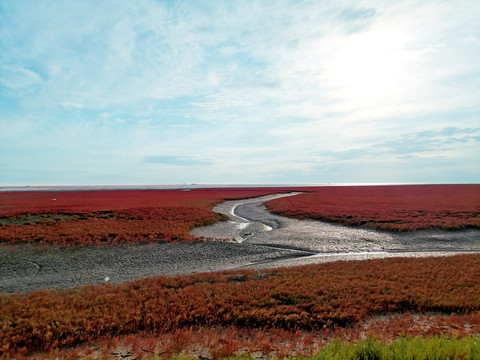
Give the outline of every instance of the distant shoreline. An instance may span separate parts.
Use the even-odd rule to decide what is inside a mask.
[[[199,184],[193,183],[191,184],[152,185],[10,185],[0,186],[0,192],[40,191],[86,191],[109,190],[181,190],[227,188],[278,188],[282,187],[289,188],[309,187],[344,186],[387,186],[392,185],[399,186],[422,185],[479,185],[480,183],[421,183],[328,183],[306,184]]]

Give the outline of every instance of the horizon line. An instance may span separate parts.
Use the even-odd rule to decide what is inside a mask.
[[[480,185],[480,183],[425,183],[387,182],[380,182],[376,183],[372,182],[333,182],[329,183],[313,183],[291,184],[204,184],[194,183],[145,185],[139,184],[106,185],[102,184],[78,185],[0,185],[0,192],[15,191],[57,191],[106,190],[169,190],[204,189],[227,188],[262,188],[301,187],[354,186],[401,186],[424,185]]]

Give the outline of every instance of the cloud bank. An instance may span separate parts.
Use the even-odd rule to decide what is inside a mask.
[[[0,3],[0,167],[0,184],[142,184],[205,183],[448,182],[477,182],[480,177],[479,113],[480,103],[480,28],[477,15],[480,11],[480,3],[474,0],[446,1],[300,1],[188,2],[141,0],[137,1],[18,1]]]

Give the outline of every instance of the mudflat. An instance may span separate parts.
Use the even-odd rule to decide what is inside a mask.
[[[397,233],[361,229],[311,220],[297,220],[271,214],[264,206],[264,202],[278,197],[296,195],[292,193],[264,196],[257,198],[224,202],[214,207],[214,211],[227,215],[230,220],[209,226],[193,229],[192,235],[206,237],[205,241],[186,243],[160,243],[112,246],[99,246],[63,247],[29,244],[0,244],[0,292],[11,293],[53,288],[63,289],[88,284],[122,283],[143,277],[194,273],[243,268],[271,268],[341,260],[404,256],[443,256],[459,253],[480,252],[480,230],[446,231],[434,230]]]
[[[230,216],[230,221],[195,229],[191,232],[196,236],[215,237],[230,236],[245,245],[260,245],[269,247],[273,249],[288,249],[308,252],[309,255],[290,259],[266,260],[257,264],[247,266],[257,268],[291,266],[342,260],[351,260],[392,257],[444,256],[461,253],[480,252],[480,230],[460,230],[456,231],[434,230],[422,230],[403,232],[380,231],[334,224],[316,220],[299,220],[276,215],[268,211],[262,203],[276,198],[295,195],[297,193],[264,196],[259,198],[225,202],[214,207],[214,211]]]

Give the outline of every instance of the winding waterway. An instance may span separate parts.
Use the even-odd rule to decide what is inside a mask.
[[[333,224],[316,220],[298,220],[276,215],[268,211],[264,205],[267,201],[286,196],[295,196],[297,193],[271,195],[252,199],[225,202],[214,207],[214,211],[230,216],[230,221],[201,228],[194,229],[192,233],[197,236],[220,238],[232,238],[243,244],[253,244],[278,249],[293,249],[305,252],[305,256],[265,262],[249,265],[253,267],[268,267],[289,266],[338,260],[361,259],[407,256],[437,256],[460,253],[480,252],[480,231],[476,230],[449,231],[437,230],[425,230],[409,232],[392,232],[372,230]]]

